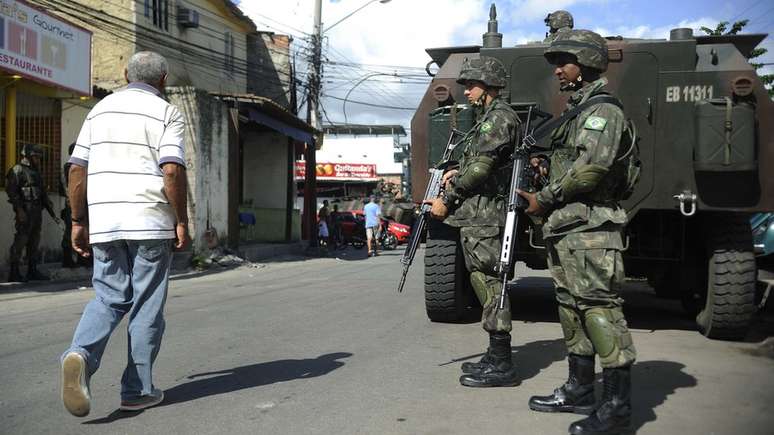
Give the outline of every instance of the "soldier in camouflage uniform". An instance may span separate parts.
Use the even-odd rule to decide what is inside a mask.
[[[441,197],[432,201],[431,215],[437,219],[445,219],[445,223],[459,229],[466,266],[470,273],[471,284],[483,307],[482,323],[490,338],[489,348],[480,362],[463,364],[464,375],[459,379],[463,385],[473,387],[514,386],[519,383],[511,355],[511,318],[510,303],[506,299],[503,310],[498,310],[501,282],[495,269],[500,254],[505,215],[504,199],[507,193],[511,171],[506,167],[514,145],[519,139],[519,120],[516,113],[498,93],[506,84],[506,70],[497,59],[481,56],[481,59],[465,59],[457,82],[465,86],[465,95],[477,111],[477,122],[468,134],[459,168],[444,174],[445,189]]]
[[[547,15],[544,21],[549,30],[546,34],[546,37],[543,42],[550,44],[560,33],[572,30],[574,25],[574,21],[572,16],[568,11],[558,10]]]
[[[57,224],[59,220],[54,213],[52,204],[48,197],[39,169],[40,159],[42,152],[38,146],[26,143],[22,149],[22,160],[9,171],[6,178],[6,189],[9,202],[12,206],[15,213],[15,223],[16,231],[13,244],[10,249],[10,265],[9,282],[32,280],[48,280],[47,276],[37,270],[37,253],[41,230],[42,218],[42,210],[45,208]],[[26,249],[28,266],[26,278],[21,275],[19,265],[22,253]]]
[[[535,194],[520,192],[529,202],[527,213],[545,217],[543,232],[547,247],[549,267],[555,284],[560,320],[569,355],[569,379],[549,396],[534,396],[529,401],[530,409],[547,412],[572,412],[592,415],[572,424],[568,430],[573,434],[597,434],[618,433],[629,426],[631,412],[630,397],[630,368],[637,356],[623,313],[619,291],[624,280],[622,235],[627,218],[626,211],[619,206],[621,188],[627,181],[621,159],[630,149],[621,145],[625,124],[624,112],[617,105],[604,102],[589,107],[553,131],[550,178],[548,185]],[[572,92],[567,105],[569,110],[605,92],[606,78],[599,75],[607,69],[607,43],[601,36],[586,30],[573,30],[559,35],[545,52],[545,57],[553,65],[562,91]],[[601,403],[595,404],[594,383],[595,354],[599,356],[603,368],[604,392]]]

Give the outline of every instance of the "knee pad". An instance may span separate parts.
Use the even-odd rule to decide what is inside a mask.
[[[636,355],[631,336],[620,308],[591,308],[584,313],[584,322],[586,330],[595,350],[599,354],[602,367],[611,368],[627,366],[634,362]]]
[[[581,355],[594,355],[594,347],[584,331],[582,322],[580,317],[576,310],[559,304],[558,310],[560,322],[563,332],[567,348],[570,353]]]

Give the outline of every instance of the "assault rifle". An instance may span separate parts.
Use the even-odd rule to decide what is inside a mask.
[[[524,138],[521,143],[515,147],[513,154],[513,166],[508,199],[506,220],[501,248],[501,255],[497,268],[502,284],[498,310],[504,309],[504,302],[507,290],[508,276],[512,267],[512,258],[517,240],[517,233],[519,218],[519,211],[527,208],[528,204],[526,200],[518,194],[517,190],[526,190],[530,183],[532,172],[530,167],[529,154],[531,147],[535,145],[535,141],[530,131],[530,127],[533,107],[529,107],[524,129]]]
[[[465,140],[470,132],[466,133],[452,128],[440,163],[431,170],[431,174],[415,225],[411,234],[409,242],[400,261],[403,265],[402,275],[398,287],[398,293],[402,292],[406,279],[408,271],[413,261],[421,240],[422,234],[426,226],[428,216],[431,206],[423,201],[432,200],[438,197],[442,188],[442,178],[445,171],[449,165],[451,156],[454,149]],[[455,142],[454,140],[457,135],[462,135],[461,139]]]

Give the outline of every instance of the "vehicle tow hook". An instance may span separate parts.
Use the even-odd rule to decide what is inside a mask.
[[[684,191],[683,193],[673,196],[673,198],[680,202],[680,210],[683,215],[687,217],[693,216],[695,214],[697,206],[696,205],[697,200],[697,196],[689,191]],[[690,210],[686,212],[686,203],[690,203]]]

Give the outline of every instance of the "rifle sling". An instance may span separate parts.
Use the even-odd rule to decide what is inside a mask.
[[[574,118],[584,110],[590,107],[598,104],[607,103],[613,104],[623,109],[622,103],[615,97],[605,94],[597,94],[592,96],[586,101],[570,110],[565,112],[558,118],[552,120],[543,125],[531,134],[526,135],[523,141],[523,145],[534,146],[540,140],[564,123]]]

